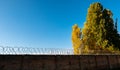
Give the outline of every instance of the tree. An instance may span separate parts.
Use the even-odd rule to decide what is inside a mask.
[[[117,32],[116,27],[118,26],[114,26],[114,21],[113,23],[112,15],[113,15],[111,11],[107,9],[103,9],[103,7],[100,3],[96,2],[96,3],[91,4],[89,8],[88,7],[88,12],[85,24],[84,23],[84,27],[82,31],[82,32],[84,43],[84,45],[88,46],[90,50],[103,50],[107,47],[112,46],[120,49],[120,43],[119,45],[120,39],[118,38],[120,38],[119,34]]]
[[[81,31],[80,33],[81,30],[76,23],[72,28],[72,41],[74,52],[74,54],[80,54],[81,50],[80,52],[80,47],[82,42],[81,41]]]
[[[102,49],[101,45],[104,41],[103,37],[103,33],[105,33],[104,24],[102,24],[106,21],[103,19],[102,18],[103,13],[102,15],[103,6],[99,3],[93,3],[95,4],[91,4],[90,7],[89,9],[88,7],[88,12],[85,24],[84,23],[84,27],[82,31],[83,36],[84,44],[85,45],[89,47],[89,49],[93,50],[98,49]]]
[[[115,50],[117,47],[117,49],[119,48],[120,50],[120,35],[118,34],[117,27],[117,19],[115,25],[114,24],[114,20],[113,22],[112,15],[113,15],[111,11],[108,9],[104,9],[102,5],[98,2],[91,4],[89,8],[88,7],[88,11],[85,23],[84,22],[84,26],[81,33],[81,29],[78,27],[79,26],[75,24],[73,27],[72,32],[72,40],[74,51],[75,54],[79,54],[80,53],[79,50],[81,47],[82,44],[84,47],[85,50],[87,46],[87,51],[88,49],[91,50]]]

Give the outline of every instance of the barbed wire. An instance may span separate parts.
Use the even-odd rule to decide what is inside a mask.
[[[94,51],[90,51],[86,53],[87,52],[82,52],[81,48],[80,51],[82,53],[78,54],[74,54],[74,50],[72,49],[68,49],[54,48],[37,48],[23,47],[14,47],[4,46],[0,46],[0,55],[120,55],[120,51],[108,52],[100,50]]]
[[[0,54],[26,54],[30,55],[28,54],[32,55],[30,54],[35,55],[33,54],[38,55],[73,55],[73,49],[66,49],[52,48],[36,48],[22,47],[13,47],[5,46],[7,47],[0,46]]]

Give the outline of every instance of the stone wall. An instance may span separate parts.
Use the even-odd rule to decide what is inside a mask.
[[[113,69],[117,68],[116,69],[120,70],[120,55],[0,55],[0,70],[109,70]]]

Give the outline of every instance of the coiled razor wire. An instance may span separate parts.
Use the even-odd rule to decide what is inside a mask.
[[[50,48],[35,48],[21,47],[6,47],[0,46],[0,54],[14,54],[12,55],[16,54],[20,55],[18,54],[27,54],[30,55],[28,54],[33,55],[73,55],[73,49],[64,49]]]

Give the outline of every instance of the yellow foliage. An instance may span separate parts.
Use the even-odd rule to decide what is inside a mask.
[[[102,12],[99,16],[100,17],[104,16],[103,15]]]
[[[114,49],[113,45],[110,46],[106,48],[106,49],[111,52],[114,52],[115,49]]]
[[[88,53],[89,51],[89,49],[87,45],[85,46],[84,47],[83,53],[84,51],[84,53]]]
[[[81,36],[81,31],[80,33],[81,30],[76,23],[72,28],[72,42],[74,50],[74,54],[80,54],[80,49],[81,43],[82,43],[80,38]]]
[[[114,23],[112,18],[112,12],[110,10],[106,9],[104,9],[102,5],[99,2],[91,4],[89,8],[88,7],[88,12],[86,18],[86,22],[85,20],[84,26],[81,33],[81,30],[76,23],[72,28],[72,42],[75,55],[76,54],[80,54],[82,48],[82,51],[86,53],[86,52],[90,52],[94,50],[95,54],[97,52],[103,51],[101,50],[106,51],[113,51],[118,50],[119,47],[120,49],[119,45],[120,46],[119,42],[120,43],[119,37],[120,38],[119,34],[117,32],[117,26],[115,25],[114,27]],[[117,24],[117,22],[115,23],[116,24]],[[114,45],[111,45],[112,44]]]

